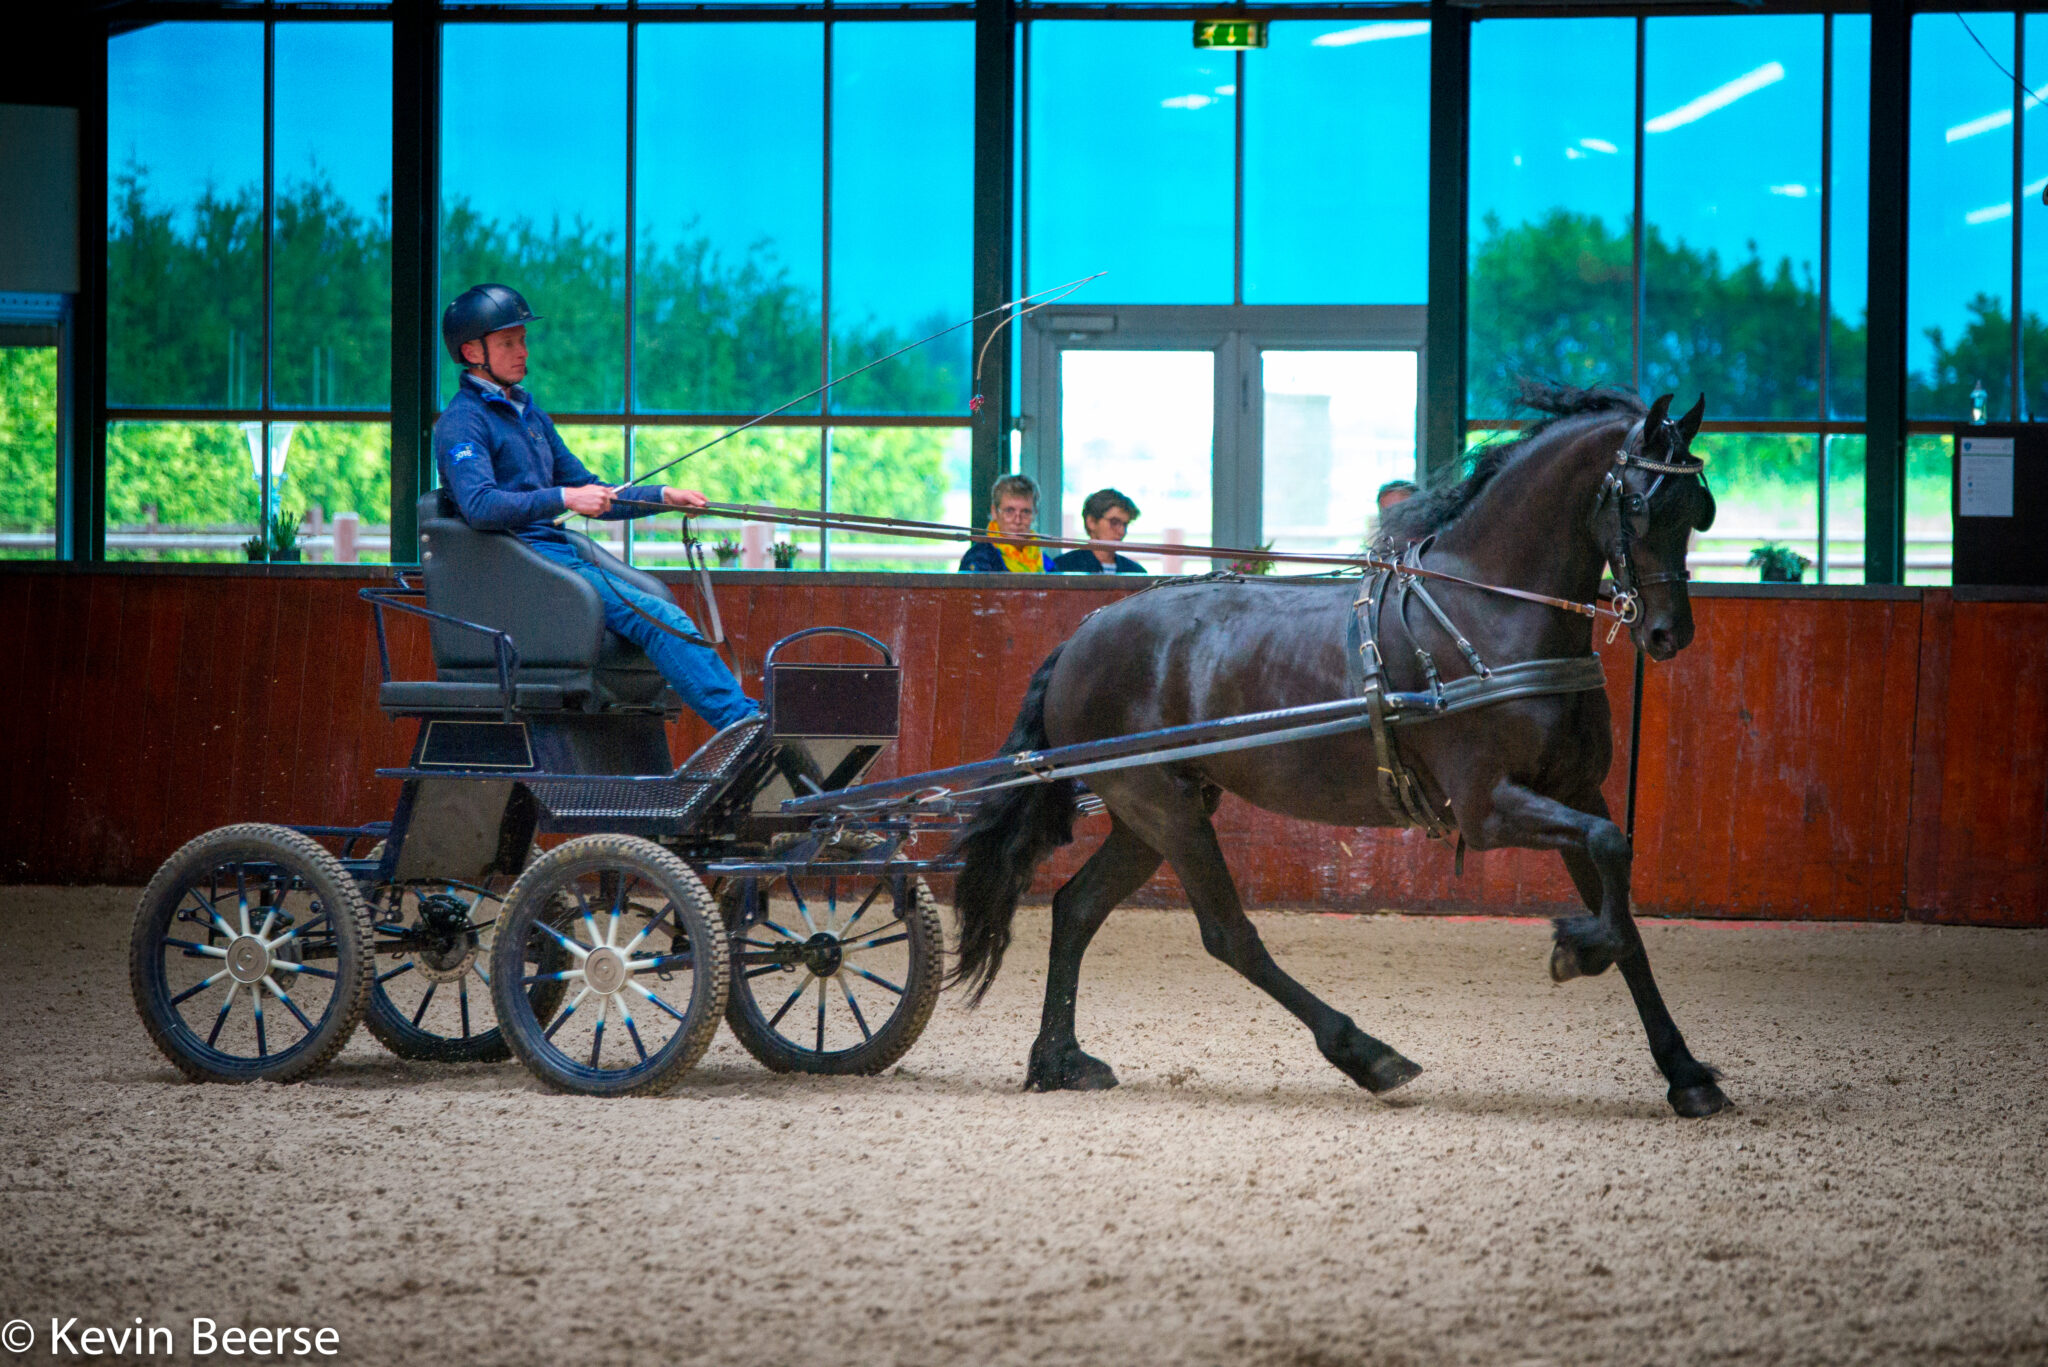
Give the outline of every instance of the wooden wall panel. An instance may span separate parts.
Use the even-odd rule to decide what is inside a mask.
[[[1990,924],[2048,924],[2048,602],[1959,601],[1949,592],[1852,598],[1696,596],[1697,641],[1676,660],[1647,671],[1635,904],[1647,914],[1884,919],[1905,916]],[[357,577],[0,568],[0,621],[13,657],[0,664],[17,716],[0,743],[8,783],[0,799],[0,879],[140,883],[175,846],[210,827],[242,819],[345,823],[388,816],[397,788],[373,772],[406,759],[414,724],[387,720],[375,706],[376,646]],[[941,767],[991,754],[1008,731],[1029,673],[1088,613],[1130,590],[1112,581],[1036,592],[1000,583],[745,576],[721,584],[720,606],[745,687],[758,695],[763,652],[779,636],[820,622],[857,626],[888,642],[905,668],[905,730],[877,776]],[[1412,832],[1335,830],[1288,821],[1227,798],[1217,823],[1246,900],[1253,905],[1549,912],[1576,901],[1555,855],[1526,851],[1473,852],[1456,878],[1451,848]],[[1623,818],[1631,655],[1625,640],[1605,649],[1616,758],[1606,791],[1617,820]],[[400,677],[431,671],[425,629],[394,619],[389,644]],[[1091,852],[1107,822],[1095,818],[1043,869],[1038,888],[1050,892]],[[820,641],[806,658],[860,659],[857,648]],[[1170,872],[1140,895],[1156,903],[1180,898]],[[671,735],[680,754],[705,734],[693,718]]]

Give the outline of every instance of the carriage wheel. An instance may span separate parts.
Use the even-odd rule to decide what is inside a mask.
[[[650,840],[601,834],[569,841],[534,861],[507,896],[490,957],[491,993],[505,1041],[535,1075],[559,1090],[595,1095],[652,1094],[668,1089],[700,1059],[715,1034],[726,992],[726,947],[709,896],[689,866]],[[543,1015],[536,1007],[536,988],[560,984],[567,1002]],[[549,924],[564,901],[572,911],[566,927]]]
[[[748,914],[745,880],[736,878],[722,893],[721,912],[732,938],[732,984],[725,1015],[735,1035],[752,1056],[772,1070],[827,1074],[874,1074],[896,1063],[916,1041],[929,1019],[941,987],[943,936],[937,901],[923,878],[836,875],[821,871],[779,880],[765,877],[756,883],[758,905]]]
[[[139,1015],[160,1051],[186,1076],[197,1081],[295,1081],[314,1073],[340,1050],[363,1013],[370,985],[370,918],[355,884],[332,854],[302,834],[273,825],[249,824],[220,828],[190,841],[161,867],[140,898],[131,940],[131,984]]]
[[[489,954],[503,906],[506,884],[497,878],[482,886],[454,881],[381,885],[370,894],[377,960],[364,1025],[394,1056],[415,1061],[453,1063],[501,1061],[511,1056],[499,1029],[489,987]],[[561,982],[547,982],[530,989],[536,1014],[546,1018],[559,1007],[565,988]],[[558,899],[553,925],[566,928],[570,909]],[[367,857],[380,857],[381,843]]]

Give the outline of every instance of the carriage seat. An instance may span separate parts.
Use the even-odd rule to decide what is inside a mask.
[[[605,627],[602,597],[596,587],[506,533],[477,531],[462,520],[444,490],[424,494],[417,505],[421,557],[427,609],[508,632],[518,651],[515,705],[523,709],[594,712],[619,710],[679,712],[682,704],[650,659],[634,644]],[[436,681],[392,681],[382,685],[379,704],[393,712],[494,710],[502,706],[492,637],[430,621]],[[618,581],[674,601],[661,581],[618,560],[581,533],[567,534],[585,560],[597,562]]]

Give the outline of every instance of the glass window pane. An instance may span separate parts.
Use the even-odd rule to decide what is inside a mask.
[[[1029,288],[1040,289],[1106,269],[1076,300],[1112,300],[1128,303],[1229,303],[1233,296],[1236,65],[1232,52],[1193,51],[1186,20],[1162,22],[1045,21],[1032,23],[1029,118]]]
[[[1632,248],[1634,22],[1626,19],[1486,20],[1472,29],[1468,410],[1476,418],[1510,416],[1521,378],[1551,379],[1581,385],[1633,382]],[[1586,73],[1585,79],[1559,80],[1559,72]]]
[[[2013,67],[2015,27],[2012,15],[1935,13],[1915,16],[1912,49],[1907,315],[1910,417],[1968,420],[1973,387],[1981,383],[1988,395],[1988,416],[1998,420],[2010,415],[2010,298],[2012,279],[2013,86],[1972,39],[1971,32],[2008,71]]]
[[[1139,507],[1141,521],[1128,534],[1134,542],[1207,544],[1211,539],[1215,354],[1209,351],[1067,351],[1061,352],[1061,430],[1062,490],[1059,510],[1040,508],[1039,525],[1081,535],[1080,508],[1088,495],[1107,486],[1121,490]],[[1150,572],[1179,573],[1184,567],[1179,557],[1132,554]]]
[[[1838,584],[1861,584],[1866,582],[1865,529],[1865,480],[1867,439],[1860,435],[1842,435],[1827,437],[1828,471],[1826,480],[1828,544],[1823,582]]]
[[[1823,19],[1819,15],[1662,18],[1647,22],[1645,57],[1644,200],[1647,220],[1643,375],[1645,392],[1707,393],[1714,417],[1726,418],[1820,416],[1818,271],[1820,258]]]
[[[391,288],[390,194],[392,142],[391,29],[385,24],[281,23],[275,29],[273,315],[278,336],[272,360],[275,401],[279,407],[382,408],[389,404]]]
[[[1247,303],[1422,303],[1426,301],[1429,119],[1429,23],[1425,20],[1333,23],[1275,22],[1269,29],[1269,48],[1246,53],[1244,290]]]
[[[1417,353],[1410,351],[1348,351],[1320,352],[1268,350],[1263,353],[1263,540],[1282,550],[1356,553],[1367,540],[1376,514],[1376,491],[1390,479],[1416,479]]]
[[[833,38],[832,373],[843,374],[922,336],[965,318],[972,312],[973,32],[971,23],[896,23],[836,24]],[[970,394],[969,329],[962,328],[832,390],[834,410],[859,413],[962,414]]]
[[[964,428],[832,428],[830,495],[832,508],[839,511],[963,525],[970,519],[970,432]],[[954,569],[967,545],[961,542],[891,537],[836,531],[832,534],[830,568],[837,570],[944,572]]]
[[[731,437],[654,476],[656,482],[701,491],[712,501],[759,504],[796,509],[819,508],[821,432],[816,428],[761,426]],[[741,549],[735,568],[769,568],[771,546],[786,541],[800,548],[796,569],[818,569],[820,560],[817,530],[753,522],[721,522],[713,518],[694,518],[695,533],[711,552],[722,539]],[[651,471],[720,435],[721,428],[636,427],[633,442],[633,470]],[[635,562],[651,569],[685,564],[680,519],[657,514],[636,524],[633,537]]]
[[[544,407],[559,412],[614,412],[622,408],[624,359],[625,31],[621,23],[450,25],[443,30],[442,218],[440,284],[443,305],[472,284],[499,281],[520,291],[540,320],[530,331],[531,387]],[[519,79],[517,99],[460,97],[477,86],[477,73],[545,73],[545,79]],[[443,352],[441,393],[450,394],[460,372]]]
[[[178,561],[245,561],[252,558],[244,544],[258,533],[260,499],[258,446],[245,429],[261,425],[224,422],[171,423],[115,422],[108,424],[106,447],[106,553],[109,560]]]
[[[2048,315],[2048,202],[2048,111],[2039,97],[2048,94],[2048,15],[2035,14],[2025,17],[2026,82],[2029,95],[2023,98],[2021,231],[2022,278],[2021,297],[2026,316],[2022,334],[2025,399],[2021,418],[2032,422],[2048,418],[2048,324],[2043,321]]]
[[[1769,546],[1785,546],[1811,562],[1817,558],[1819,465],[1818,438],[1813,434],[1711,432],[1701,436],[1696,444],[1709,458],[1709,474],[1717,506],[1716,522],[1708,532],[1697,535],[1687,561],[1696,579],[1707,581],[1759,583],[1761,568],[1752,558]],[[1816,582],[1816,574],[1808,567],[1803,582]]]
[[[0,346],[0,559],[47,559],[55,556],[57,448],[56,441],[58,352],[55,347]]]
[[[1830,228],[1830,306],[1832,312],[1829,365],[1831,417],[1858,419],[1866,415],[1868,243],[1870,17],[1844,14],[1833,18],[1832,178],[1827,200]]]
[[[276,505],[288,514],[299,514],[303,560],[310,563],[389,563],[391,433],[387,423],[272,423],[272,449],[283,448],[283,460],[272,476],[277,483]]]
[[[107,399],[111,406],[255,407],[263,400],[263,255],[261,225],[263,132],[263,30],[257,23],[159,23],[108,39],[108,122]]]
[[[637,404],[651,412],[752,413],[775,407],[821,383],[820,310],[823,264],[823,37],[816,24],[662,24],[640,29],[635,327]]]
[[[605,424],[566,423],[558,425],[558,431],[571,452],[601,481],[615,485],[626,484],[625,431],[623,427]],[[587,535],[615,556],[627,559],[627,520],[584,519],[571,514],[567,525]]]
[[[1917,434],[1907,437],[1907,455],[1905,583],[1945,585],[1952,581],[1952,437],[1941,434]]]

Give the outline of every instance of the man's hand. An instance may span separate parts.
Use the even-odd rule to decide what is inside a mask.
[[[598,517],[609,511],[612,507],[614,495],[613,488],[594,483],[587,485],[564,487],[562,492],[566,510],[586,517]]]
[[[671,486],[664,486],[663,500],[669,507],[684,508],[705,508],[708,504],[708,499],[700,491],[681,489]]]

